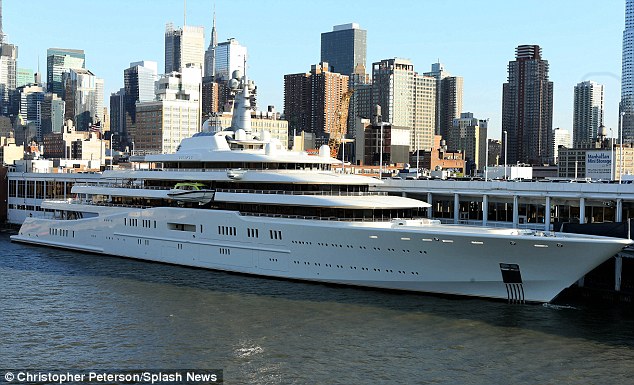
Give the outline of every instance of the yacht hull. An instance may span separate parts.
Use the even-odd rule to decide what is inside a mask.
[[[622,239],[566,234],[555,236],[526,235],[517,230],[490,229],[437,225],[408,221],[376,222],[351,222],[247,216],[231,211],[160,207],[112,213],[84,219],[66,220],[26,219],[18,234],[10,237],[14,241],[180,265],[265,276],[377,288],[502,299],[514,302],[548,302],[590,270],[617,253],[632,241]]]

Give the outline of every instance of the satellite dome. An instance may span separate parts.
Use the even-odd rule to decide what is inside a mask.
[[[330,156],[330,148],[329,146],[324,144],[319,149],[319,157],[325,158],[329,158]]]
[[[208,120],[205,120],[202,126],[202,132],[207,132],[211,130],[209,130],[210,124],[210,119],[206,119]]]
[[[266,143],[264,148],[265,150],[265,155],[272,156],[276,154],[277,152],[277,147],[275,143],[269,142],[270,143]]]
[[[243,76],[242,71],[240,70],[234,70],[232,73],[232,79],[241,79]]]

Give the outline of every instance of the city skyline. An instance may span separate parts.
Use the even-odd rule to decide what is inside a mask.
[[[514,59],[514,47],[524,44],[539,44],[550,63],[550,80],[554,82],[554,107],[553,126],[572,131],[574,86],[581,81],[592,80],[605,85],[605,126],[618,131],[618,105],[620,98],[621,53],[625,14],[625,1],[613,1],[598,7],[591,0],[549,2],[538,0],[508,6],[507,2],[492,0],[477,3],[464,0],[456,0],[433,4],[434,14],[451,16],[451,24],[444,18],[430,17],[430,2],[408,2],[405,7],[387,9],[378,2],[370,2],[351,13],[332,13],[331,9],[341,4],[334,1],[321,2],[319,7],[293,2],[257,3],[245,1],[219,2],[215,3],[218,43],[234,37],[249,50],[247,74],[258,86],[258,108],[264,109],[271,104],[280,112],[283,108],[283,74],[302,72],[320,60],[320,35],[341,24],[357,23],[367,31],[367,63],[396,57],[409,59],[418,73],[429,72],[432,63],[440,61],[456,76],[464,77],[463,112],[471,112],[479,117],[490,120],[489,138],[501,137],[502,85],[506,80],[508,62]],[[36,70],[45,71],[46,49],[55,47],[81,49],[86,52],[86,68],[105,80],[105,97],[123,87],[123,72],[132,61],[151,60],[159,62],[159,73],[164,71],[164,26],[171,21],[177,28],[183,26],[183,1],[153,1],[151,7],[145,2],[104,1],[91,3],[89,8],[78,0],[65,0],[61,3],[31,1],[30,12],[25,12],[24,2],[4,1],[3,8],[5,41],[19,46],[18,67]],[[214,2],[190,0],[187,4],[187,26],[205,26],[205,48],[209,42],[213,17]],[[38,27],[50,33],[34,33],[33,11],[46,16],[37,20]],[[538,19],[520,17],[548,5]],[[77,26],[86,26],[85,33],[78,33]]]

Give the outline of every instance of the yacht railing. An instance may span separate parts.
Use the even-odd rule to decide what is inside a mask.
[[[385,196],[390,195],[386,192],[369,192],[371,191],[361,192],[335,191],[298,191],[276,190],[263,190],[241,189],[225,189],[219,188],[213,190],[217,192],[228,193],[264,194],[285,195],[300,195],[323,196]],[[103,188],[114,188],[137,189],[161,191],[167,191],[173,188],[171,187],[157,186],[146,186],[123,183],[106,183],[83,182],[74,184],[77,186],[89,186]]]
[[[115,203],[102,201],[93,201],[77,198],[67,198],[69,199],[62,200],[58,199],[54,200],[47,200],[47,202],[55,204],[59,204],[61,203],[75,205],[103,206],[108,207],[138,208],[146,209],[154,206],[140,205],[135,205],[119,203]]]
[[[262,213],[240,212],[239,215],[244,216],[264,217],[275,218],[293,219],[314,220],[328,221],[347,222],[390,222],[398,218],[367,218],[369,217],[361,218],[343,218],[330,216],[328,217],[311,216],[297,215],[273,214]],[[423,219],[422,217],[418,218],[404,218],[400,217],[397,219],[408,220],[418,220]]]
[[[336,191],[297,191],[275,190],[261,190],[239,189],[215,189],[216,192],[231,193],[263,194],[293,195],[333,196],[386,196],[389,194],[385,192],[358,192]]]

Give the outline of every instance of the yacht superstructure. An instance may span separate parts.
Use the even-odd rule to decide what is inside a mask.
[[[332,166],[340,161],[331,158],[327,146],[322,147],[318,156],[288,151],[264,132],[252,133],[247,119],[250,83],[244,78],[233,83],[238,90],[232,130],[212,131],[207,129],[183,141],[175,154],[145,155],[143,161],[152,165],[151,169],[107,170],[98,179],[72,186],[73,199],[44,201],[42,207],[57,213],[56,219],[27,218],[14,241],[190,266],[265,276],[382,288],[504,299],[511,301],[547,302],[583,275],[632,242],[624,239],[512,229],[486,229],[479,227],[446,225],[424,218],[428,204],[418,200],[369,191],[369,185],[378,183],[376,179],[333,172]]]

